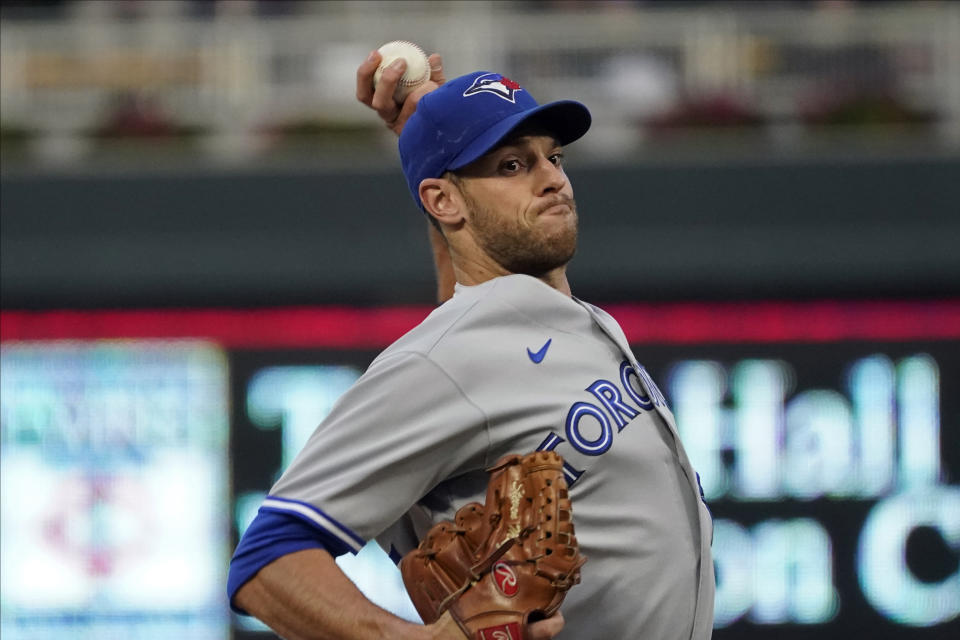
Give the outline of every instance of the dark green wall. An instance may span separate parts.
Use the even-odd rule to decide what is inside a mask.
[[[0,281],[3,307],[218,305],[430,302],[434,293],[423,219],[413,206],[398,169],[375,172],[204,172],[27,176],[6,174],[0,177]],[[571,168],[581,216],[581,245],[570,272],[575,294],[598,302],[635,299],[859,297],[956,294],[960,288],[960,157],[939,159],[746,161],[722,165],[680,163]]]

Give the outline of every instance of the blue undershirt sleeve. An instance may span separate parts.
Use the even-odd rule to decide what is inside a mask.
[[[233,604],[233,598],[238,590],[268,564],[280,557],[297,551],[314,548],[321,548],[327,550],[333,558],[354,551],[342,541],[319,528],[294,515],[261,508],[241,539],[231,560],[227,583],[227,590],[231,608],[236,612],[247,615],[247,613]]]

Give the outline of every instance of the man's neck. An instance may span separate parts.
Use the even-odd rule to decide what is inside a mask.
[[[498,277],[513,275],[511,272],[497,266],[493,267],[477,263],[462,264],[455,260],[453,266],[457,283],[466,286],[478,285]],[[533,276],[565,295],[573,296],[566,275],[566,266],[564,265],[541,275]]]

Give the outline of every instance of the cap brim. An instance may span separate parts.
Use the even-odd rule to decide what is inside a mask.
[[[522,124],[529,122],[534,122],[553,134],[561,145],[567,145],[582,137],[589,129],[592,120],[588,109],[581,103],[569,100],[563,100],[541,105],[533,109],[505,118],[479,136],[454,158],[448,166],[449,171],[459,169],[473,162],[491,150],[514,130]]]

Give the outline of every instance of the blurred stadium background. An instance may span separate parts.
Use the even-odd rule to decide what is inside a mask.
[[[581,247],[570,271],[576,295],[609,308],[669,397],[716,519],[717,638],[957,638],[960,589],[960,2],[519,2],[93,1],[0,1],[0,525],[0,635],[6,640],[61,638],[263,639],[272,634],[227,610],[224,588],[229,554],[271,483],[331,405],[378,351],[429,312],[435,290],[424,226],[400,174],[395,139],[354,97],[354,70],[370,50],[391,39],[409,39],[443,55],[448,78],[482,67],[510,74],[541,101],[575,97],[596,116],[593,130],[567,152],[581,213]],[[414,616],[399,590],[395,570],[373,546],[342,564],[369,597],[402,615]]]

